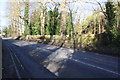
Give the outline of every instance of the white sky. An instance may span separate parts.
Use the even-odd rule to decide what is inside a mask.
[[[8,22],[7,23],[6,12],[7,6],[6,1],[8,0],[4,0],[0,1],[0,28],[4,28],[2,27],[7,26]]]

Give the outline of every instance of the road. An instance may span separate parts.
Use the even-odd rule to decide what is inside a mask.
[[[3,71],[3,78],[56,78],[56,76],[48,70],[43,67],[43,66],[39,64],[34,61],[28,56],[20,49],[16,47],[16,46],[11,43],[8,42],[10,41],[5,41],[3,40],[3,67],[5,67],[5,69]],[[5,61],[4,58],[7,58]],[[7,63],[4,64],[4,62],[5,62]],[[7,69],[8,71],[5,70]]]
[[[119,67],[120,63],[119,64],[120,58],[104,55],[98,54],[96,53],[75,51],[71,49],[58,47],[56,46],[44,44],[36,43],[37,42],[32,42],[17,40],[7,39],[3,39],[3,77],[7,77],[26,78],[118,78],[120,75],[120,71]],[[8,65],[8,67],[5,66]],[[12,74],[14,75],[9,75]],[[11,70],[13,71],[10,71]]]

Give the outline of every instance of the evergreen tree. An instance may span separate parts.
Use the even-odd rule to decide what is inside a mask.
[[[67,28],[67,35],[70,35],[71,33],[71,25],[72,27],[71,23],[72,19],[71,21],[71,15],[70,17],[71,13],[68,13],[67,18],[66,26]]]
[[[56,6],[52,12],[52,10],[48,11],[46,18],[47,16],[46,20],[47,18],[46,25],[46,34],[49,35],[56,35],[57,34],[58,36],[60,29],[60,16],[58,15],[60,15],[58,11],[58,8]]]
[[[54,34],[53,32],[54,36],[55,34],[59,34],[60,28],[60,20],[59,15],[60,15],[58,11],[58,8],[56,6],[54,10],[53,9],[54,19],[54,28],[53,26],[54,30]]]
[[[113,33],[115,21],[115,10],[113,2],[110,0],[108,0],[108,1],[105,6],[106,6],[106,10],[107,20],[107,26],[105,27],[106,29],[106,31],[108,35],[107,37],[109,42],[110,40],[110,43],[113,39]]]
[[[31,26],[29,26],[29,0],[26,0],[25,4],[24,17],[24,22],[25,32],[24,30],[25,35],[28,35],[29,33],[32,34],[31,30]]]
[[[115,21],[115,11],[114,13],[115,9],[113,3],[111,0],[108,0],[107,4],[106,2],[106,11],[108,23],[109,28],[106,29],[109,30],[110,29],[111,30],[114,25]]]
[[[33,11],[31,16],[30,19],[30,24],[32,27],[32,33],[33,35],[37,35],[40,34],[40,24],[41,26],[40,21],[40,17],[38,16],[40,16],[39,12],[39,8]]]

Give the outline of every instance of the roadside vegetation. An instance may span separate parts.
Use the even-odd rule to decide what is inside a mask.
[[[120,1],[115,1],[109,0],[102,5],[102,3],[96,1],[95,3],[90,3],[93,4],[98,5],[99,7],[94,9],[94,11],[92,15],[87,17],[84,21],[81,22],[81,15],[79,11],[78,9],[72,8],[69,6],[72,4],[79,3],[79,0],[71,0],[73,1],[62,0],[62,2],[57,2],[53,0],[50,1],[52,2],[44,1],[40,0],[39,2],[29,2],[29,0],[27,0],[24,2],[22,2],[18,0],[17,2],[10,2],[9,5],[9,12],[8,17],[10,20],[10,25],[4,29],[5,35],[5,36],[10,37],[17,40],[22,40],[35,41],[35,42],[48,44],[55,45],[62,47],[72,48],[75,49],[80,50],[91,51],[103,54],[115,56],[120,57]],[[77,15],[77,18],[74,23],[74,20]],[[76,15],[75,13],[79,13],[79,14]],[[21,14],[23,13],[24,15]]]

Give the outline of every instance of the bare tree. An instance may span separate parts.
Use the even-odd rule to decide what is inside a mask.
[[[21,23],[22,25],[21,20],[19,16],[21,15],[21,10],[20,12],[22,4],[20,1],[21,0],[16,0],[18,1],[12,1],[14,2],[10,1],[9,4],[9,9],[8,18],[10,19],[12,28],[13,36],[16,36],[16,33],[18,35],[22,35],[22,27]]]
[[[44,37],[45,33],[45,20],[46,12],[47,4],[51,2],[45,1],[40,0],[40,2],[38,2],[40,5],[40,18],[41,24],[41,28],[40,32],[41,30],[41,35],[43,35]]]

